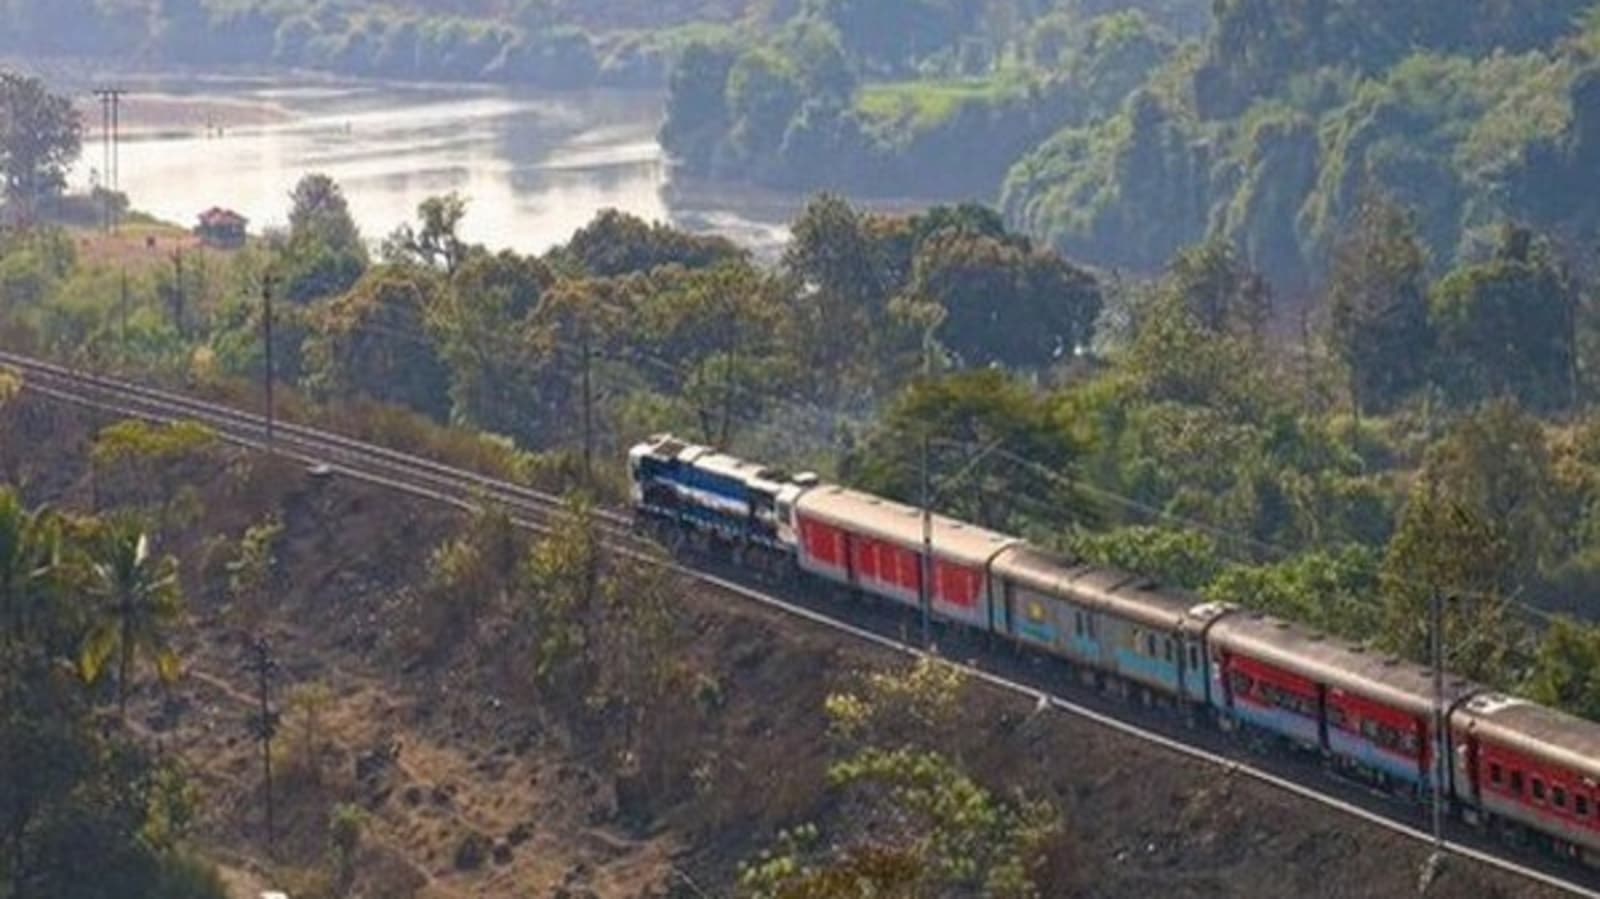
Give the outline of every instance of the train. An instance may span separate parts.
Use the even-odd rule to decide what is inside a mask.
[[[1268,741],[1318,755],[1326,765],[1422,803],[1441,796],[1452,814],[1468,823],[1591,866],[1600,866],[1600,724],[1446,675],[1439,704],[1432,670],[1257,611],[1212,602],[1141,575],[1085,562],[973,524],[934,514],[925,536],[923,510],[803,474],[762,465],[662,433],[629,448],[627,466],[636,524],[668,542],[719,555],[763,578],[798,578],[859,598],[922,609],[924,572],[930,572],[926,612],[943,626],[966,628],[1061,661],[1086,682],[1259,742]]]

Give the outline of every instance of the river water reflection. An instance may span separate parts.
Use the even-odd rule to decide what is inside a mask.
[[[118,182],[135,207],[189,226],[201,209],[222,205],[250,217],[252,230],[286,223],[289,189],[306,171],[322,171],[340,182],[364,234],[374,241],[412,217],[417,204],[428,196],[456,189],[470,199],[464,234],[491,247],[539,253],[564,240],[602,209],[612,207],[693,230],[730,236],[770,260],[788,237],[787,225],[806,197],[682,177],[669,166],[655,137],[664,111],[660,94],[620,92],[543,93],[496,87],[210,77],[122,78],[131,92],[123,104],[124,135]],[[98,109],[85,105],[84,155],[72,178],[80,186],[88,184],[102,166]],[[880,208],[907,209],[924,204],[910,200],[873,204]]]

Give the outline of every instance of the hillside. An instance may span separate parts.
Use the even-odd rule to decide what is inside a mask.
[[[599,716],[575,711],[561,682],[530,691],[529,664],[485,570],[455,583],[491,594],[472,598],[482,617],[455,632],[417,604],[440,585],[436,546],[466,544],[485,550],[483,522],[343,479],[311,482],[294,466],[217,449],[100,473],[97,491],[89,490],[86,416],[25,394],[1,412],[0,477],[25,484],[28,499],[74,506],[160,494],[181,470],[174,531],[160,545],[181,559],[192,614],[177,635],[186,675],[169,690],[142,689],[135,695],[137,730],[182,758],[200,798],[197,840],[241,882],[291,884],[296,896],[317,894],[342,879],[350,896],[683,896],[740,894],[738,863],[781,843],[777,831],[810,822],[839,840],[894,805],[888,793],[828,786],[827,769],[850,757],[823,708],[828,695],[863,693],[866,672],[902,672],[901,660],[787,617],[675,582],[667,650],[698,683],[694,701],[635,717],[627,682],[615,682]],[[1411,890],[1425,847],[1069,717],[1034,715],[1027,699],[962,685],[941,728],[880,723],[914,744],[957,760],[996,796],[1024,795],[1052,810],[1061,824],[1033,868],[1046,895],[1096,897],[1399,896]],[[230,586],[230,542],[271,516],[282,522],[267,544],[275,563],[269,599],[253,628],[275,646],[280,668],[272,691],[285,716],[278,744],[276,856],[264,845],[259,751],[242,726],[256,697],[239,639],[240,595]],[[1463,862],[1454,865],[1432,896],[1542,897],[1541,890]],[[341,820],[359,821],[353,852],[328,854]]]

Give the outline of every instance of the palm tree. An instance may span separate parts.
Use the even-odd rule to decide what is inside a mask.
[[[96,681],[114,657],[117,664],[119,712],[126,719],[126,702],[132,667],[138,655],[150,658],[162,680],[171,681],[179,671],[177,655],[167,646],[167,631],[181,615],[182,601],[176,562],[171,556],[153,557],[150,553],[148,536],[134,521],[123,519],[108,524],[104,533],[91,546],[87,569],[89,593],[95,598],[98,618],[85,640],[80,661],[83,677],[90,682]]]
[[[59,598],[64,573],[62,528],[58,517],[46,511],[27,512],[16,492],[10,489],[0,489],[0,639],[5,645],[12,648],[24,646],[42,636],[56,636],[39,634],[34,629],[53,622],[39,620]]]

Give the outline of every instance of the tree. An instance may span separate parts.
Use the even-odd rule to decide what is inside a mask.
[[[830,694],[824,702],[831,735],[853,748],[910,746],[929,749],[958,726],[964,706],[970,701],[971,681],[962,670],[949,662],[933,656],[924,656],[908,667],[890,671],[861,673],[856,689]]]
[[[302,177],[290,195],[291,207],[289,214],[290,229],[287,244],[283,249],[280,272],[286,298],[299,303],[343,293],[358,280],[368,263],[368,253],[340,187],[328,175],[313,173]]]
[[[1169,265],[1161,288],[1179,298],[1200,325],[1212,333],[1259,339],[1263,336],[1271,313],[1270,291],[1263,277],[1243,263],[1231,243],[1220,239],[1213,240],[1182,250]]]
[[[15,490],[3,489],[0,493],[0,626],[1,644],[13,648],[37,643],[49,649],[55,642],[47,628],[53,629],[60,624],[56,617],[62,613],[58,607],[66,573],[62,530],[59,520],[48,511],[27,512]]]
[[[821,194],[811,200],[791,226],[791,238],[782,258],[783,270],[801,285],[796,318],[801,330],[801,344],[809,349],[809,368],[825,372],[835,371],[865,348],[858,335],[874,333],[874,324],[881,321],[889,300],[883,260],[877,245],[867,232],[865,219],[845,200],[834,194]]]
[[[648,223],[637,217],[614,209],[604,209],[589,223],[575,233],[560,255],[569,258],[588,275],[595,277],[611,277],[635,273],[647,273],[663,265],[676,264],[693,270],[744,258],[749,254],[724,237],[693,235],[660,222]]]
[[[452,277],[473,248],[460,237],[460,225],[466,216],[467,199],[453,191],[445,195],[426,198],[419,204],[417,212],[420,228],[415,229],[409,224],[403,224],[384,241],[383,257],[391,262],[411,262],[442,270]]]
[[[499,254],[478,253],[464,261],[426,311],[427,328],[449,373],[452,420],[535,444],[549,422],[543,412],[552,397],[546,396],[544,345],[533,316],[556,282],[555,274],[539,259],[502,250]]]
[[[176,766],[153,761],[123,728],[107,728],[95,713],[92,690],[80,679],[60,676],[82,660],[81,651],[106,630],[117,631],[116,612],[101,605],[96,618],[67,598],[78,591],[91,598],[102,598],[101,549],[114,527],[94,518],[76,518],[55,513],[20,513],[13,491],[0,486],[0,590],[20,590],[28,597],[25,641],[9,629],[0,634],[0,769],[7,773],[0,780],[0,895],[103,899],[132,895],[193,899],[220,899],[225,894],[213,871],[191,858],[185,846],[194,803]],[[18,607],[3,608],[8,625]]]
[[[1093,510],[1066,478],[1055,473],[1069,469],[1082,451],[1067,429],[1058,422],[1050,400],[998,370],[986,369],[955,374],[913,384],[894,399],[877,427],[840,465],[845,480],[907,502],[919,502],[922,437],[928,434],[932,451],[931,472],[935,485],[974,464],[959,483],[951,482],[937,505],[945,512],[990,527],[1010,527],[1018,515],[1057,525],[1092,518]],[[992,447],[991,457],[974,461],[984,449]]]
[[[1025,240],[1005,240],[967,234],[954,229],[937,233],[924,242],[917,253],[909,294],[940,304],[948,313],[938,331],[942,343],[971,367],[997,363],[1020,368],[1042,368],[1056,361],[1071,359],[1077,351],[1090,345],[1102,298],[1094,277],[1050,252],[1034,251]]]
[[[1162,288],[1141,298],[1135,309],[1136,330],[1132,345],[1117,363],[1130,380],[1132,389],[1147,401],[1212,407],[1232,419],[1256,420],[1262,418],[1278,399],[1266,374],[1267,361],[1259,344],[1248,338],[1213,332],[1193,313],[1180,292]]]
[[[6,201],[17,205],[24,219],[30,218],[36,201],[64,190],[66,169],[80,153],[82,124],[79,116],[67,98],[49,93],[41,80],[6,70],[0,70],[0,172]]]
[[[390,268],[375,268],[348,293],[313,311],[305,352],[307,386],[326,398],[349,399],[364,396],[375,400],[401,405],[443,421],[449,412],[449,372],[424,330],[427,313],[439,285],[432,273]]]
[[[1348,368],[1352,403],[1357,413],[1370,410],[1383,412],[1423,382],[1432,342],[1426,288],[1426,254],[1409,216],[1395,204],[1381,197],[1368,197],[1359,209],[1351,232],[1335,247],[1328,288],[1330,339],[1335,352]]]
[[[709,173],[728,125],[726,96],[730,70],[739,54],[735,48],[696,41],[684,48],[670,74],[665,119],[660,132],[661,145],[693,171]]]
[[[650,750],[639,741],[645,730],[637,725],[658,705],[666,702],[677,663],[671,651],[677,583],[657,566],[608,552],[598,533],[592,509],[581,497],[570,502],[551,534],[536,545],[521,573],[525,600],[520,609],[520,622],[531,642],[528,654],[532,682],[561,701],[570,711],[586,710],[615,716],[624,722],[624,750],[637,758]]]
[[[1550,454],[1539,423],[1508,401],[1499,401],[1462,420],[1428,453],[1382,567],[1382,588],[1386,609],[1383,639],[1393,649],[1420,660],[1428,658],[1428,612],[1434,591],[1459,598],[1446,615],[1445,641],[1463,674],[1501,685],[1518,665],[1523,635],[1511,606],[1529,593],[1545,567],[1556,558],[1568,529],[1556,504]]]
[[[126,720],[126,701],[136,658],[149,658],[163,682],[177,678],[180,660],[168,645],[169,632],[182,614],[182,599],[175,558],[152,555],[148,535],[131,518],[111,521],[89,548],[88,592],[96,601],[96,622],[87,634],[81,656],[81,670],[86,681],[95,682],[113,659],[116,667],[118,707]]]
[[[1524,690],[1530,699],[1591,720],[1600,720],[1600,629],[1566,618],[1559,618],[1542,634]]]
[[[730,120],[729,145],[748,160],[764,163],[781,144],[786,130],[800,107],[803,88],[798,75],[786,58],[769,49],[757,48],[740,56],[729,71],[726,102]]]
[[[1574,403],[1576,386],[1575,345],[1576,292],[1573,283],[1554,258],[1548,246],[1523,227],[1507,226],[1493,257],[1486,262],[1462,267],[1450,273],[1436,287],[1430,299],[1430,316],[1439,339],[1441,376],[1446,389],[1458,402],[1469,405],[1489,397],[1511,396],[1537,409],[1562,408]]]
[[[228,578],[227,591],[233,617],[248,636],[258,633],[279,574],[275,545],[283,533],[283,525],[278,516],[274,515],[248,529],[240,539],[236,557],[227,563]]]
[[[1214,540],[1199,532],[1150,526],[1128,526],[1098,533],[1086,532],[1076,536],[1072,543],[1073,551],[1088,561],[1137,573],[1180,588],[1196,590],[1211,584],[1217,577],[1223,566],[1222,553]]]
[[[364,254],[364,245],[341,188],[331,177],[320,173],[303,175],[290,194],[291,208],[289,213],[290,241],[313,241],[324,245],[335,252]]]
[[[784,336],[790,332],[791,320],[780,286],[742,259],[699,271],[663,269],[633,292],[631,303],[639,333],[649,343],[648,376],[662,390],[686,400],[695,411],[704,440],[726,446],[735,423],[758,418],[768,402],[783,393],[782,385],[794,383],[793,359]]]

